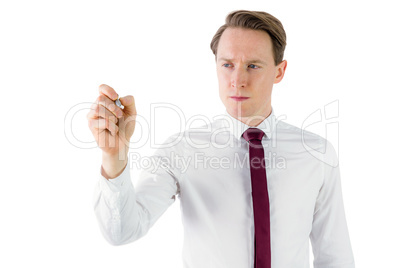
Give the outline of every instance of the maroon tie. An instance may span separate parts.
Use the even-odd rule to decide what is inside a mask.
[[[261,140],[265,132],[256,128],[248,128],[243,134],[244,139],[249,143],[249,154],[253,204],[255,232],[255,261],[254,268],[270,268],[271,266],[270,228],[270,213],[265,164],[264,157],[264,150],[262,146]]]

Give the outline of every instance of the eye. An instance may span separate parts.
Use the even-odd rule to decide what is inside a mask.
[[[249,68],[255,69],[258,69],[259,67],[253,64],[251,64],[250,63]]]
[[[223,64],[223,68],[224,67],[228,68],[231,67],[231,64],[227,63]]]

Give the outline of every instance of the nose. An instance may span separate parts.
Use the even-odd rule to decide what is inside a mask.
[[[242,69],[243,68],[235,68],[237,69],[233,70],[231,78],[231,86],[234,88],[243,88],[246,86],[247,80],[247,71]]]

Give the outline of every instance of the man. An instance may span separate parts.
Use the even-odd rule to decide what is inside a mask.
[[[175,200],[176,194],[181,200],[184,231],[183,259],[184,267],[259,267],[289,267],[294,268],[309,267],[309,238],[311,239],[314,255],[314,266],[322,268],[344,268],[355,267],[345,219],[336,154],[332,146],[323,138],[275,119],[271,104],[272,86],[283,79],[287,64],[283,57],[286,41],[285,32],[279,20],[264,12],[243,11],[234,11],[226,17],[226,23],[218,30],[211,43],[211,49],[215,55],[220,97],[226,108],[227,116],[223,116],[206,126],[204,131],[189,131],[172,135],[154,155],[154,166],[142,171],[136,190],[132,185],[127,164],[128,142],[134,131],[136,111],[133,96],[119,98],[125,109],[118,108],[113,101],[119,97],[112,87],[100,85],[100,95],[88,116],[90,128],[103,152],[101,175],[96,192],[95,211],[105,238],[114,245],[126,244],[142,237]],[[173,155],[189,161],[187,167],[176,162]],[[306,148],[321,152],[320,157],[315,157]]]

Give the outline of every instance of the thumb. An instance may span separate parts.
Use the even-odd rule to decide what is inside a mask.
[[[136,115],[137,113],[135,105],[135,101],[133,96],[131,95],[127,95],[129,96],[126,96],[119,98],[121,103],[124,107],[123,112],[130,116]]]

